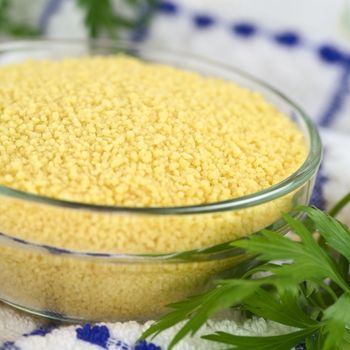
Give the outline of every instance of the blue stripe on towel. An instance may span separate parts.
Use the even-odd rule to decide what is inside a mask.
[[[19,350],[21,349],[17,346],[16,346],[14,342],[10,341],[7,341],[9,342],[5,342],[1,347],[0,345],[0,350]]]
[[[350,70],[350,53],[343,50],[334,45],[327,43],[316,45],[308,45],[306,40],[298,33],[290,30],[272,33],[265,28],[262,28],[252,21],[247,21],[233,22],[229,27],[232,34],[243,39],[249,39],[258,34],[261,38],[269,40],[278,45],[287,49],[298,48],[302,48],[305,50],[312,50],[315,56],[325,64],[332,65],[341,68],[341,76],[333,91],[330,95],[330,99],[327,103],[319,119],[319,126],[330,126],[337,116],[343,107],[346,98],[349,94]],[[182,15],[185,14],[197,29],[210,29],[215,24],[223,29],[227,30],[227,22],[209,13],[203,14],[190,10],[182,11],[182,7],[175,2],[177,1],[160,1],[157,8],[160,13],[170,16]]]
[[[350,90],[349,83],[350,85],[350,65],[347,65],[343,70],[340,75],[339,79],[336,85],[335,89],[328,102],[326,107],[319,120],[319,125],[323,127],[327,127],[331,125],[338,114],[342,109],[347,98],[349,94]]]
[[[41,327],[36,329],[35,329],[29,333],[23,334],[24,337],[35,336],[44,336],[52,332],[52,331],[54,327],[48,328]]]
[[[258,32],[257,26],[255,24],[248,22],[239,22],[241,23],[236,23],[232,25],[232,32],[237,35],[243,38],[249,38],[253,36]]]
[[[76,333],[77,339],[96,345],[104,349],[133,350],[162,350],[160,347],[152,343],[149,343],[143,340],[137,343],[134,347],[117,338],[111,337],[108,327],[103,325],[101,326],[98,325],[92,326],[88,323],[83,326],[76,328]]]
[[[28,333],[24,333],[22,336],[24,337],[39,336],[43,337],[52,332],[52,330],[56,328],[58,324],[53,323],[46,327],[39,327]],[[12,341],[8,341],[4,343],[1,345],[0,343],[0,350],[21,350],[21,348]]]
[[[326,63],[334,64],[337,63],[342,64],[346,63],[346,54],[341,51],[340,49],[333,45],[327,44],[323,45],[321,45],[318,49],[318,54],[321,60],[322,60]]]
[[[328,180],[327,176],[324,174],[323,165],[321,164],[318,174],[317,173],[314,189],[311,198],[310,204],[313,205],[322,210],[326,210],[326,202],[324,194],[324,185]]]
[[[159,1],[158,8],[159,11],[165,14],[172,15],[177,13],[179,8],[177,4],[173,2],[169,1]]]
[[[49,0],[44,8],[44,9],[39,19],[39,27],[41,32],[45,33],[47,29],[50,20],[53,15],[59,11],[62,1],[63,0]]]
[[[148,343],[144,340],[142,340],[135,345],[134,350],[161,350],[161,347],[154,345],[156,344]]]
[[[301,38],[299,34],[295,32],[289,31],[287,32],[282,32],[275,35],[274,34],[274,39],[276,42],[277,43],[283,46],[292,47],[298,46],[301,42]]]
[[[76,335],[78,339],[82,340],[101,347],[107,349],[107,343],[110,337],[110,333],[107,327],[105,326],[92,326],[88,323],[82,327],[78,327],[76,330]]]
[[[298,32],[290,30],[273,33],[266,28],[262,28],[253,21],[246,20],[244,21],[233,22],[229,29],[233,33],[242,37],[248,38],[258,33],[261,34],[262,38],[269,40],[279,45],[287,47],[302,47],[306,50],[312,50],[319,59],[326,63],[338,64],[343,66],[348,60],[349,55],[332,44],[323,44],[314,46],[305,44],[306,42]],[[177,4],[176,1],[165,0],[163,1],[159,1],[156,9],[162,14],[170,16],[185,15],[189,17],[189,20],[192,20],[194,25],[199,28],[212,26],[213,23],[220,25],[223,29],[227,30],[227,21],[220,18],[212,14],[208,13],[203,14],[193,10],[180,11],[182,10],[181,5]]]
[[[108,341],[107,345],[107,349],[111,349],[116,350],[116,349],[121,350],[133,350],[133,348],[129,345],[127,344],[123,341],[119,339],[116,339],[112,338]]]
[[[196,14],[195,16],[194,14],[193,21],[194,25],[198,28],[202,28],[205,29],[210,27],[214,25],[216,21],[214,17],[210,15],[206,14]]]

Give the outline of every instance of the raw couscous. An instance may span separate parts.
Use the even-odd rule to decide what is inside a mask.
[[[0,184],[18,190],[63,200],[99,205],[141,207],[164,207],[205,204],[239,197],[263,190],[285,179],[299,168],[306,158],[307,148],[302,134],[293,123],[260,95],[232,83],[163,65],[147,63],[134,58],[121,56],[72,58],[59,61],[33,61],[5,66],[0,71]],[[89,319],[117,319],[145,318],[160,312],[160,307],[201,289],[212,275],[228,266],[228,261],[159,265],[132,264],[128,265],[70,259],[8,247],[0,249],[0,296],[10,301],[20,300],[22,304],[37,310],[53,310],[61,314]],[[32,242],[79,251],[125,253],[157,253],[176,252],[213,246],[249,234],[273,223],[292,206],[292,196],[288,195],[268,203],[239,211],[183,216],[143,216],[104,214],[81,210],[73,210],[5,197],[0,197],[0,231]],[[140,293],[141,285],[147,287]]]

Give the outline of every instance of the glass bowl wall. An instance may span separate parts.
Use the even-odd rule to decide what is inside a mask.
[[[307,142],[308,154],[306,161],[296,172],[280,183],[260,192],[227,201],[186,207],[140,208],[100,206],[57,200],[0,186],[0,299],[19,308],[48,317],[69,320],[113,321],[154,319],[165,311],[165,305],[202,291],[207,288],[214,279],[224,275],[239,275],[251,263],[251,258],[239,250],[228,245],[235,239],[252,234],[267,226],[284,233],[289,229],[281,220],[281,212],[290,212],[298,204],[308,204],[321,156],[321,145],[317,130],[307,116],[295,105],[276,90],[238,70],[190,55],[131,43],[114,43],[71,41],[29,41],[0,44],[0,66],[29,59],[59,59],[73,56],[111,54],[125,52],[149,61],[164,63],[233,81],[260,93],[289,117],[301,130]],[[170,234],[174,239],[168,240]]]

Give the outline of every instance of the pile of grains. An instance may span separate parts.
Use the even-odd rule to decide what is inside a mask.
[[[68,200],[98,204],[138,206],[177,206],[215,202],[257,192],[281,181],[298,169],[305,158],[305,148],[302,135],[292,123],[259,95],[228,82],[202,77],[198,74],[182,71],[171,67],[144,63],[136,59],[119,56],[73,59],[56,62],[31,61],[21,65],[12,65],[0,70],[0,183],[6,186],[41,195]]]
[[[29,61],[0,68],[0,184],[23,191],[64,200],[101,205],[152,207],[191,205],[221,201],[254,193],[282,181],[298,169],[306,158],[307,149],[302,134],[293,123],[260,95],[232,83],[163,65],[146,63],[134,58],[121,56],[72,58],[56,61]],[[199,291],[204,288],[213,275],[236,263],[238,258],[187,263],[114,263],[110,260],[90,260],[64,255],[46,248],[41,251],[26,250],[20,241],[17,246],[0,247],[0,297],[13,303],[42,312],[46,310],[78,318],[91,319],[139,319],[153,317],[163,310],[162,306]],[[62,208],[4,196],[0,196],[0,232],[26,240],[63,249],[92,252],[153,253],[175,252],[212,246],[252,233],[277,221],[283,211],[288,211],[292,206],[293,193],[273,201],[244,210],[192,215],[123,215],[107,212]]]

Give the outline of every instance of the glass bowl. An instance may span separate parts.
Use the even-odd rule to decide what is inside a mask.
[[[266,84],[236,69],[187,54],[125,42],[43,41],[23,41],[0,44],[0,65],[31,59],[59,59],[70,56],[111,54],[125,52],[149,61],[164,63],[233,81],[252,90],[257,91],[289,117],[299,128],[304,135],[308,149],[307,158],[300,168],[283,181],[265,190],[242,197],[210,204],[178,207],[159,207],[141,208],[92,205],[49,198],[0,186],[0,299],[19,308],[39,315],[62,320],[117,321],[154,319],[166,311],[165,306],[206,289],[214,279],[224,276],[239,276],[253,260],[242,251],[230,246],[230,242],[238,238],[252,234],[267,226],[284,234],[289,229],[281,219],[281,212],[291,212],[298,204],[308,204],[322,153],[319,135],[315,126],[301,109],[280,93]],[[170,235],[174,237],[172,241],[164,239]],[[139,251],[140,243],[143,249]]]

